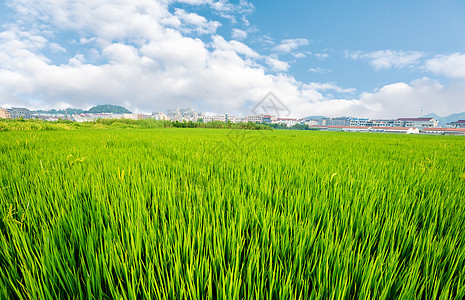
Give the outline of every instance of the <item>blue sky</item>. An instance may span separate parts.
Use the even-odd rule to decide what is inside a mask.
[[[430,0],[384,1],[334,1],[294,1],[272,1],[273,5],[268,1],[254,1],[255,9],[262,12],[253,14],[249,20],[259,28],[279,40],[299,36],[309,40],[309,51],[329,54],[331,58],[323,61],[313,58],[292,65],[291,71],[302,80],[316,80],[335,81],[346,87],[355,87],[360,90],[370,90],[392,82],[410,80],[427,74],[418,69],[390,69],[379,72],[370,67],[345,59],[344,55],[345,51],[359,51],[370,52],[387,49],[391,50],[420,51],[429,54],[462,52],[465,48],[465,40],[462,36],[465,31],[465,1],[434,1]],[[315,65],[333,72],[319,76],[306,72]]]
[[[105,103],[123,105],[133,110],[147,113],[170,108],[189,107],[214,114],[227,113],[245,116],[270,91],[276,94],[296,117],[312,115],[376,117],[407,117],[432,112],[442,115],[465,111],[465,1],[453,0],[356,1],[330,0],[326,1],[138,0],[129,1],[123,0],[9,0],[0,2],[0,107],[23,106],[33,109],[42,108],[88,107]]]

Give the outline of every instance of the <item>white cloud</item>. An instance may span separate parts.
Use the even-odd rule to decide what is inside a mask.
[[[394,68],[401,68],[413,65],[418,64],[420,59],[426,55],[422,52],[414,51],[401,51],[385,50],[377,51],[366,53],[360,51],[356,52],[347,52],[345,56],[354,60],[367,60],[369,64],[377,70],[389,69]]]
[[[338,86],[334,83],[316,83],[314,82],[307,85],[307,86],[313,89],[320,91],[332,90],[337,92],[340,93],[354,93],[355,91],[356,90],[352,88],[348,89],[344,89]]]
[[[263,35],[258,38],[257,41],[261,44],[266,48],[268,48],[270,46],[276,45],[273,39],[268,35]]]
[[[304,53],[300,52],[296,53],[292,53],[293,56],[297,59],[302,59],[306,57],[306,55]]]
[[[298,49],[300,47],[305,46],[309,44],[308,40],[303,38],[298,38],[296,39],[288,39],[282,40],[280,44],[274,47],[273,50],[280,53],[289,53],[294,50]]]
[[[33,26],[40,22],[41,27],[48,26],[48,30],[69,30],[89,35],[94,35],[106,40],[117,41],[128,39],[135,40],[139,38],[156,38],[161,36],[164,30],[161,21],[164,17],[171,17],[163,1],[137,0],[129,2],[120,0],[116,1],[96,0],[84,0],[80,1],[74,0],[69,1],[63,0],[45,0],[41,1],[29,0],[12,0],[9,5],[19,12],[19,22]],[[89,36],[81,36],[84,38],[89,38]]]
[[[206,4],[210,5],[214,2],[211,0],[175,0],[171,2],[174,2],[183,3],[191,5],[206,5]]]
[[[246,17],[254,11],[254,7],[253,4],[246,0],[240,0],[238,4],[233,4],[226,0],[217,0],[219,1],[214,1],[211,5],[212,8],[218,12],[220,16],[229,19],[234,23],[236,22],[236,15],[240,15],[241,20],[243,21],[244,25],[248,26],[249,25],[248,21]]]
[[[71,56],[67,64],[56,65],[40,52],[52,43],[40,35],[24,31],[14,30],[1,33],[0,90],[3,97],[0,105],[19,104],[32,108],[53,107],[67,103],[78,108],[100,103],[110,103],[126,105],[133,109],[139,109],[149,112],[155,109],[164,109],[181,106],[193,106],[203,110],[236,112],[243,111],[250,102],[262,98],[270,89],[285,95],[293,94],[293,101],[303,101],[301,88],[292,77],[266,74],[264,67],[257,62],[265,59],[245,44],[237,41],[227,41],[219,35],[212,36],[212,43],[208,44],[199,39],[184,36],[180,30],[165,25],[166,20],[178,17],[184,13],[170,14],[167,7],[154,2],[140,0],[129,6],[116,2],[105,2],[105,8],[118,14],[118,18],[107,17],[104,26],[96,16],[101,16],[103,2],[81,1],[79,7],[64,3],[33,4],[28,8],[34,10],[41,21],[45,15],[49,23],[42,23],[46,29],[64,27],[76,34],[76,39],[86,45],[91,44],[96,47]],[[80,10],[84,22],[75,25],[74,8]],[[271,60],[275,69],[283,70],[288,68],[287,63]],[[143,22],[136,21],[144,11],[157,10],[157,14],[149,14]],[[89,56],[98,56],[99,64],[89,63],[95,59]],[[143,24],[154,24],[155,30],[146,28]],[[197,19],[199,24],[205,24],[204,19]],[[37,20],[31,20],[31,28]]]
[[[232,30],[231,37],[236,40],[244,40],[246,39],[248,35],[247,32],[236,28],[235,28],[233,29]]]
[[[270,66],[273,71],[279,72],[283,72],[288,71],[288,70],[290,67],[289,63],[285,62],[273,57],[266,57],[266,63]]]
[[[240,42],[236,41],[233,40],[228,42],[222,37],[218,35],[212,37],[213,42],[212,44],[215,49],[222,50],[227,50],[232,51],[238,54],[245,55],[246,57],[253,58],[260,58],[261,56],[256,52],[246,45]]]
[[[340,116],[344,115],[364,117],[384,118],[407,117],[418,117],[423,109],[424,112],[434,112],[440,115],[447,115],[457,112],[465,111],[465,103],[462,96],[465,92],[465,84],[454,84],[447,86],[442,85],[435,81],[427,78],[417,80],[413,81],[409,84],[401,82],[387,85],[377,91],[370,93],[362,93],[357,99],[334,99],[312,103],[308,107],[317,114],[321,114],[331,116]],[[446,106],[444,102],[448,102]]]
[[[309,72],[318,73],[328,73],[332,71],[329,69],[321,68],[317,67],[319,68],[309,68],[308,72],[309,70]]]
[[[459,53],[454,53],[447,55],[438,55],[433,58],[426,61],[425,64],[425,68],[430,71],[436,74],[444,75],[451,78],[465,79],[465,54]]]
[[[316,55],[314,56],[321,60],[327,59],[329,56],[329,54],[325,53],[317,53],[313,54]]]
[[[241,19],[246,26],[249,26],[248,21],[246,17],[251,14],[254,10],[253,4],[246,0],[240,0],[239,3],[234,4],[227,0],[169,0],[170,3],[183,3],[191,5],[207,5],[215,12],[222,17],[230,20],[234,23],[238,22],[237,21],[237,15]]]
[[[410,83],[398,83],[386,86],[377,91],[355,97],[353,89],[342,88],[333,83],[302,83],[286,73],[290,63],[281,61],[275,56],[264,57],[244,43],[235,40],[229,41],[217,34],[207,18],[191,13],[187,10],[171,12],[166,1],[138,0],[129,2],[121,0],[84,0],[76,1],[54,0],[12,0],[10,5],[18,10],[18,25],[9,25],[0,35],[0,106],[19,105],[34,108],[48,108],[62,106],[88,107],[95,104],[110,103],[124,105],[133,110],[151,111],[183,106],[219,113],[249,113],[252,106],[270,91],[274,92],[295,116],[326,114],[330,116],[351,115],[382,117],[395,117],[402,111],[407,116],[417,116],[420,107],[424,105],[424,110],[444,114],[465,110],[463,98],[465,87],[462,83],[444,86],[432,80],[424,79]],[[282,53],[291,52],[309,43],[305,39],[284,40],[277,48]],[[60,29],[70,33],[76,42],[72,48],[67,48],[53,37],[61,33]],[[68,61],[57,63],[44,54],[57,49],[68,56]],[[196,5],[214,5],[214,1],[184,0]],[[351,99],[333,99],[332,92],[348,94]],[[217,5],[228,12],[228,2],[224,1]],[[203,40],[194,36],[206,31],[208,35]],[[190,36],[186,36],[185,27],[191,28]],[[265,65],[269,66],[274,73],[267,73]]]
[[[178,28],[182,31],[188,33],[195,32],[201,34],[211,34],[215,33],[218,27],[221,26],[221,23],[214,21],[209,21],[204,17],[194,13],[187,13],[185,10],[176,8],[174,15],[180,21],[174,21],[173,24],[176,28]]]

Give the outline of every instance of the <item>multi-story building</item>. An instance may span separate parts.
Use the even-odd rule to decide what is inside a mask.
[[[312,119],[308,119],[304,121],[304,124],[308,126],[317,126],[319,124],[318,120]]]
[[[362,127],[367,126],[367,122],[370,120],[367,118],[351,118],[350,121],[350,126],[355,127]]]
[[[170,109],[167,111],[167,115],[171,120],[176,121],[176,120],[180,121],[182,116],[180,110],[178,109]]]
[[[330,118],[322,118],[318,119],[318,125],[321,126],[329,126]]]
[[[262,122],[265,123],[272,123],[272,122],[275,118],[273,116],[269,115],[263,115]]]
[[[251,116],[247,116],[247,122],[259,123],[263,123],[263,115],[255,115]]]
[[[4,108],[0,108],[0,119],[10,119],[11,117],[8,109]]]
[[[226,117],[225,115],[222,115],[218,116],[205,116],[203,119],[203,120],[206,124],[206,122],[210,122],[217,121],[224,122],[226,121]]]
[[[318,125],[323,126],[350,126],[350,118],[346,117],[339,117],[335,118],[322,118],[318,119]]]
[[[31,117],[31,112],[26,108],[12,108],[8,110],[10,115],[11,119],[21,119],[19,118],[26,119],[30,119]]]
[[[394,121],[394,126],[399,127],[416,127],[421,129],[426,128],[433,127],[437,127],[439,122],[433,118],[398,118],[398,119]]]
[[[299,121],[297,119],[293,118],[277,118],[277,121],[276,119],[275,123],[280,124],[286,125],[287,127],[291,127],[299,123]]]
[[[457,120],[459,121],[449,123],[448,125],[449,125],[453,128],[465,128],[465,120]]]
[[[350,126],[350,118],[346,117],[338,117],[336,118],[331,118],[328,125],[331,126]]]
[[[228,121],[232,123],[247,123],[247,117],[240,117],[232,116],[228,116]]]
[[[167,111],[167,115],[171,121],[179,121],[181,122],[184,121],[196,121],[201,118],[201,119],[205,119],[205,114],[196,112],[191,108],[183,108],[181,109],[170,109]]]
[[[395,126],[394,121],[393,119],[369,119],[366,123],[365,127],[366,126],[373,127],[391,127]],[[399,127],[405,127],[403,126],[396,126]]]
[[[137,114],[131,113],[124,113],[122,117],[124,119],[138,120],[138,118]]]
[[[170,120],[170,118],[168,116],[161,112],[153,112],[151,116],[152,119],[157,120]]]

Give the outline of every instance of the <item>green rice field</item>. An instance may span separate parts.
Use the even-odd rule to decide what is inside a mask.
[[[188,128],[112,129],[81,128],[70,130],[35,131],[29,130],[0,132],[0,299],[465,299],[465,137],[333,132]]]

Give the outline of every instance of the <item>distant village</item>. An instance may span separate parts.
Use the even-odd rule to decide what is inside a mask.
[[[274,128],[281,129],[294,129],[311,130],[334,131],[357,132],[373,132],[419,134],[458,135],[465,135],[465,120],[459,120],[448,123],[444,126],[438,126],[440,121],[428,117],[408,118],[386,119],[378,119],[347,117],[338,117],[334,118],[322,117],[292,118],[281,118],[278,116],[262,114],[258,115],[251,115],[243,117],[233,116],[228,114],[212,116],[209,116],[204,113],[195,111],[191,108],[179,109],[171,109],[166,112],[154,112],[150,115],[146,114],[140,114],[127,112],[123,113],[99,113],[83,112],[82,110],[68,109],[58,113],[55,111],[32,111],[26,108],[0,108],[0,119],[35,119],[47,121],[54,121],[65,120],[77,122],[91,122],[100,119],[123,119],[140,120],[145,119],[164,120],[174,122],[220,122],[243,123],[253,122],[254,123],[266,124]]]

